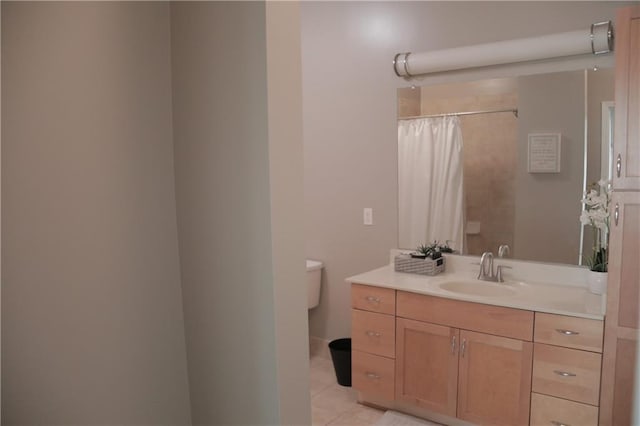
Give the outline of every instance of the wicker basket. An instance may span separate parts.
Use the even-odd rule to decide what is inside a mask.
[[[395,256],[394,261],[395,271],[399,272],[412,273],[431,276],[439,274],[445,270],[445,258],[441,257],[435,260],[428,258],[424,259],[418,258],[414,258],[407,254]]]

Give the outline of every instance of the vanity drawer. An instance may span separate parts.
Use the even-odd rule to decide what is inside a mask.
[[[351,291],[351,298],[352,308],[388,314],[392,315],[395,314],[395,290],[386,288],[356,284],[352,284]]]
[[[359,391],[371,395],[375,395],[388,400],[394,400],[395,369],[394,360],[354,350],[352,353],[352,386]]]
[[[405,318],[473,331],[485,333],[527,341],[532,341],[533,333],[534,313],[530,311],[476,303],[460,301],[406,292],[397,291],[397,316]]]
[[[395,354],[395,317],[393,316],[354,309],[352,311],[352,349],[357,350],[387,357],[394,358]]]
[[[598,408],[593,406],[558,398],[540,394],[532,393],[531,400],[531,405],[530,426],[558,426],[562,425],[585,426],[598,426]]]
[[[551,314],[541,313],[536,313],[535,318],[535,324],[534,341],[554,345],[597,352],[602,352],[603,338],[603,321]]]
[[[600,382],[601,355],[596,353],[558,347],[535,343],[534,348],[534,353],[532,387],[533,392],[545,394],[598,406]]]

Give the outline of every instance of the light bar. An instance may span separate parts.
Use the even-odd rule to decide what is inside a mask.
[[[394,56],[394,72],[400,77],[409,77],[426,74],[471,68],[563,57],[590,53],[597,55],[607,53],[613,50],[613,29],[611,21],[606,21],[591,25],[590,29],[519,39],[496,42],[421,53],[400,53]]]

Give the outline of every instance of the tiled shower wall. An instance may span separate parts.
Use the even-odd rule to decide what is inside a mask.
[[[517,160],[517,118],[510,112],[502,113],[461,116],[464,150],[464,183],[467,229],[467,254],[481,255],[485,250],[497,253],[499,245],[508,244],[514,254],[515,194],[515,175]],[[471,111],[517,108],[518,102],[516,85],[514,79],[502,79],[443,86],[423,87],[420,91],[420,115]],[[415,105],[416,90],[404,89],[398,91],[400,116],[417,115],[416,108],[407,108]]]

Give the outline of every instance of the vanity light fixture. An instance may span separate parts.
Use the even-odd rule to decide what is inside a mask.
[[[586,54],[590,53],[596,55],[604,54],[613,51],[613,27],[611,21],[606,21],[592,24],[590,29],[553,34],[529,38],[518,39],[419,53],[399,53],[395,55],[393,63],[395,73],[400,77],[405,77],[470,68],[538,60]]]

